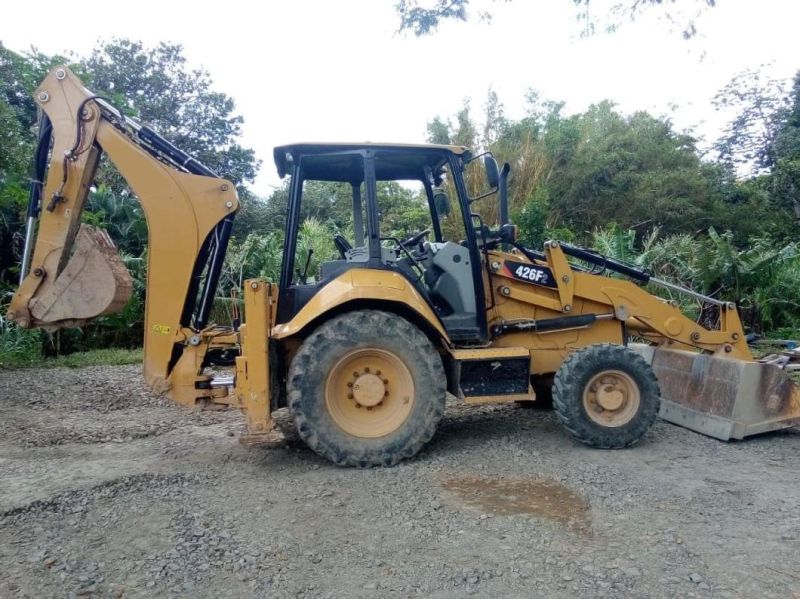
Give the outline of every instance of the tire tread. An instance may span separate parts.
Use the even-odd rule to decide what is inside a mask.
[[[314,451],[337,465],[354,467],[393,466],[403,459],[413,457],[434,435],[445,410],[445,374],[441,359],[430,341],[415,326],[398,315],[378,310],[361,310],[340,315],[322,324],[305,340],[292,360],[287,377],[288,402],[299,436]],[[392,336],[407,348],[408,354],[421,362],[421,369],[430,379],[426,388],[416,388],[417,401],[426,401],[419,422],[412,423],[406,439],[396,448],[377,451],[352,443],[347,447],[338,447],[326,433],[327,422],[316,422],[309,416],[303,398],[318,392],[309,373],[315,361],[325,354],[350,344],[363,342],[359,332],[375,334],[376,344],[383,337]],[[420,381],[414,381],[419,387]]]
[[[589,346],[573,352],[564,360],[554,378],[553,391],[553,406],[558,418],[566,430],[579,441],[590,446],[603,449],[618,449],[632,446],[638,442],[656,420],[660,405],[660,392],[657,379],[651,367],[640,355],[621,345],[604,343]],[[633,422],[621,427],[604,427],[590,420],[583,409],[583,381],[592,374],[584,374],[597,364],[626,371],[636,379],[640,387],[641,407]]]

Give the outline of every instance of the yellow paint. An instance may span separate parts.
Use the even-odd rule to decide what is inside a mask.
[[[520,281],[504,273],[502,266],[490,276],[492,286],[496,291],[496,304],[488,313],[489,325],[521,319],[543,319],[582,314],[614,314],[617,319],[598,321],[588,327],[547,333],[521,332],[504,335],[495,341],[495,345],[512,345],[529,347],[532,355],[532,373],[539,374],[555,371],[569,351],[595,343],[622,343],[621,319],[635,324],[638,333],[712,352],[724,352],[725,357],[752,360],[736,308],[722,307],[719,330],[707,330],[688,318],[676,307],[665,302],[631,281],[571,270],[560,245],[547,245],[545,262],[540,262],[551,270],[558,287],[554,289]],[[518,253],[489,252],[489,261],[502,263],[506,260],[530,262]],[[550,355],[541,355],[544,349],[551,351]]]
[[[270,337],[277,339],[284,339],[297,334],[313,320],[331,310],[348,302],[359,300],[370,300],[375,302],[375,308],[380,308],[379,302],[391,302],[402,305],[413,310],[423,318],[438,332],[442,339],[449,343],[449,338],[441,323],[425,300],[401,274],[390,271],[367,269],[354,269],[344,273],[324,286],[300,311],[290,322],[273,326]]]
[[[463,397],[464,402],[468,404],[508,403],[518,401],[535,401],[536,396],[532,389],[529,385],[529,391],[525,394],[510,394],[502,395],[480,396]]]
[[[493,348],[455,349],[450,352],[453,357],[459,361],[468,360],[479,360],[494,359],[511,358],[530,357],[530,349],[525,347],[495,347]]]
[[[58,191],[65,199],[51,211],[42,211],[30,273],[12,298],[10,313],[20,324],[46,326],[47,322],[32,322],[29,306],[50,289],[67,258],[79,227],[86,198],[102,152],[112,160],[141,204],[148,224],[148,274],[145,319],[144,375],[149,384],[186,406],[209,402],[244,407],[251,432],[270,431],[269,337],[280,342],[288,365],[304,330],[315,320],[351,302],[379,309],[388,302],[412,311],[437,331],[450,358],[458,360],[530,356],[532,374],[554,373],[571,351],[598,342],[622,343],[622,322],[656,342],[671,342],[733,358],[752,360],[737,311],[727,306],[721,309],[720,330],[706,330],[671,306],[632,282],[572,270],[559,244],[548,245],[544,263],[555,277],[556,289],[525,283],[503,273],[503,269],[485,275],[485,288],[495,296],[486,298],[488,327],[503,322],[585,314],[615,315],[582,328],[538,333],[530,331],[510,333],[495,339],[489,348],[453,349],[445,328],[428,303],[401,274],[389,270],[357,269],[347,271],[323,287],[290,322],[275,326],[275,287],[260,281],[248,281],[244,295],[247,321],[238,333],[210,328],[198,333],[181,328],[180,318],[195,260],[208,233],[239,206],[234,185],[221,179],[183,173],[152,157],[102,116],[97,106],[89,101],[82,127],[83,147],[90,148],[67,163],[67,181],[61,190],[63,161],[52,159],[43,195],[45,203]],[[51,72],[36,93],[46,92],[49,99],[38,103],[53,122],[53,156],[61,156],[74,145],[78,105],[92,95],[67,68],[62,78]],[[225,397],[225,388],[207,389],[210,376],[201,373],[207,348],[238,345],[243,349],[236,361],[236,397]],[[196,334],[200,342],[186,347],[171,372],[167,371],[175,344],[184,344]],[[488,262],[530,261],[518,253],[489,252]],[[506,401],[533,397],[524,395],[472,398],[468,401]],[[450,147],[450,151],[463,155],[466,149]]]
[[[110,158],[141,204],[148,225],[148,257],[143,370],[146,380],[155,388],[164,391],[181,403],[191,403],[195,399],[214,396],[211,390],[195,389],[195,383],[207,379],[199,372],[207,343],[187,348],[172,372],[168,371],[174,343],[184,341],[178,337],[181,315],[195,261],[204,240],[212,229],[227,215],[239,208],[234,186],[226,180],[181,172],[155,159],[102,116],[96,104],[88,102],[82,126],[82,146],[90,150],[77,154],[75,161],[67,161],[68,177],[62,190],[63,160],[51,159],[43,194],[45,204],[59,190],[65,201],[56,204],[53,211],[42,210],[29,275],[16,293],[11,306],[15,315],[33,325],[46,326],[53,323],[31,322],[29,306],[52,286],[72,247],[90,185],[96,172],[101,151]],[[44,91],[49,101],[36,100],[53,123],[53,156],[63,156],[75,143],[78,106],[93,95],[68,68],[58,67],[50,72],[36,92],[36,99]],[[45,274],[42,278],[33,276],[38,268]]]
[[[241,325],[239,332],[241,343],[241,355],[236,357],[236,379],[235,392],[240,405],[246,412],[248,432],[252,434],[268,432],[272,429],[269,383],[270,379],[268,334],[273,304],[273,290],[271,285],[263,281],[247,280],[244,287],[244,297],[246,324]]]

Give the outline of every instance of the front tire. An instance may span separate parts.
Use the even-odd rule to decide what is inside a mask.
[[[575,351],[564,361],[555,376],[553,391],[553,403],[557,416],[568,431],[582,443],[598,448],[613,449],[628,447],[638,442],[656,420],[660,405],[660,388],[651,367],[641,356],[623,346],[610,344],[597,344]]]
[[[323,324],[304,341],[291,363],[287,382],[288,400],[298,433],[310,448],[337,465],[367,467],[380,465],[389,466],[414,455],[431,439],[444,412],[446,393],[446,378],[440,357],[431,342],[413,325],[398,315],[374,310],[361,310],[338,316]]]

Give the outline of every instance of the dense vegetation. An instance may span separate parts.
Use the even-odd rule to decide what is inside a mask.
[[[789,89],[781,82],[760,81],[757,73],[744,73],[720,94],[716,102],[736,115],[710,154],[703,155],[691,135],[675,130],[668,119],[643,112],[622,115],[611,102],[601,101],[579,114],[564,114],[562,103],[547,101],[531,90],[524,118],[508,119],[497,96],[490,91],[481,115],[476,116],[468,102],[451,117],[436,116],[428,123],[428,141],[489,149],[512,166],[510,196],[513,216],[526,243],[536,246],[551,236],[587,245],[657,272],[664,277],[738,303],[751,330],[800,329],[800,263],[796,243],[800,213],[800,73]],[[147,230],[141,209],[111,165],[101,165],[85,219],[106,228],[117,242],[137,282],[134,298],[122,313],[102,319],[83,331],[69,331],[53,336],[18,330],[1,319],[16,281],[36,117],[31,93],[53,63],[69,62],[92,90],[107,96],[236,183],[243,203],[222,281],[217,319],[225,321],[228,291],[249,276],[276,277],[281,258],[286,192],[282,187],[266,198],[255,197],[246,187],[261,167],[251,150],[239,144],[242,121],[231,98],[214,90],[208,72],[189,69],[179,46],[162,44],[152,49],[126,39],[103,43],[89,57],[68,59],[32,53],[20,56],[0,46],[0,364],[97,347],[132,347],[141,342]],[[334,185],[320,184],[307,189],[306,218],[301,231],[300,248],[315,247],[315,260],[326,260],[332,251],[331,235],[352,228],[348,195]],[[385,228],[398,233],[420,229],[428,216],[421,196],[401,185],[381,183],[379,198]],[[488,222],[496,221],[496,204],[487,199],[479,207]]]

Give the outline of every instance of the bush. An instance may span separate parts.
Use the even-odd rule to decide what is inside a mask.
[[[0,315],[0,367],[10,367],[28,364],[41,359],[42,351],[41,332],[37,330],[23,329],[6,320],[4,316]]]
[[[711,227],[706,234],[695,237],[683,234],[660,237],[658,228],[639,239],[633,230],[625,231],[613,226],[596,230],[593,234],[593,246],[601,253],[648,270],[656,277],[719,299],[736,302],[744,322],[750,328],[759,332],[779,327],[800,328],[800,253],[796,244],[782,246],[763,238],[748,239],[744,250],[735,246],[733,234],[729,232],[719,234]],[[692,318],[703,316],[703,325],[713,326],[717,311],[701,307],[697,301],[683,294],[674,293],[654,285],[648,285],[648,291],[657,295],[678,301],[683,313]]]

